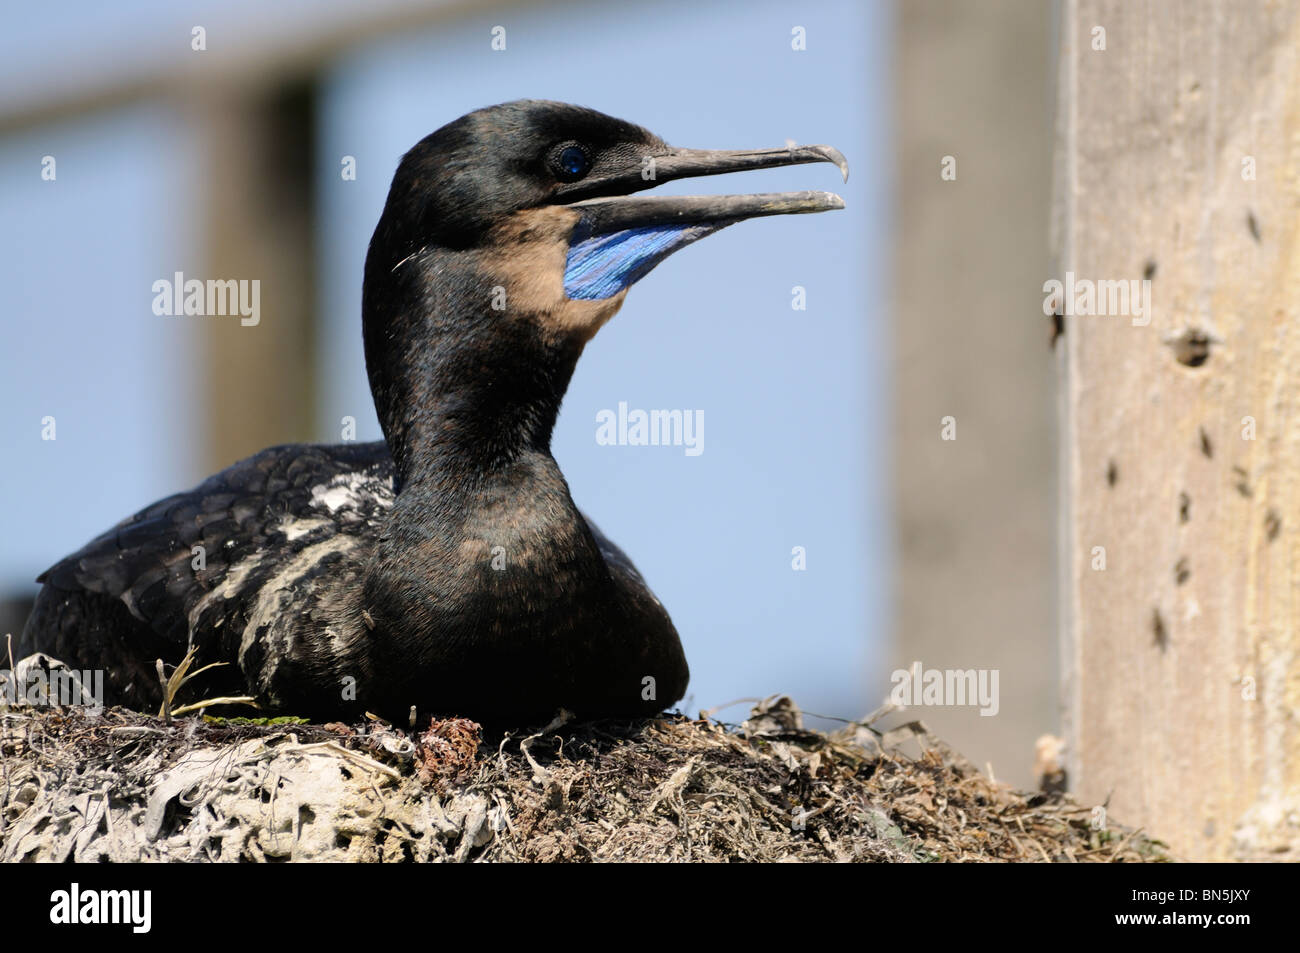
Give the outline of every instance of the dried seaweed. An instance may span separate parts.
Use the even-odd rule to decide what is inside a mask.
[[[6,861],[403,860],[426,861],[1147,861],[1168,859],[1159,844],[1132,830],[1092,828],[1093,811],[1061,794],[1026,794],[990,780],[914,722],[881,733],[872,718],[830,734],[803,728],[798,711],[786,698],[761,703],[742,725],[670,715],[646,720],[555,723],[541,732],[484,737],[475,723],[452,718],[411,733],[376,721],[355,725],[259,724],[188,717],[163,720],[120,709],[0,709],[0,858]]]

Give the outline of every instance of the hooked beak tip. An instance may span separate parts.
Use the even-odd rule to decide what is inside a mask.
[[[849,166],[846,158],[840,150],[828,145],[817,145],[804,148],[822,156],[837,167],[841,173],[843,182],[847,183],[849,176]]]

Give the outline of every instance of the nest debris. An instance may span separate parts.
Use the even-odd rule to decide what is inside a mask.
[[[1169,859],[1162,845],[1133,830],[1094,827],[1095,812],[1060,793],[1025,794],[993,781],[912,721],[883,733],[869,720],[830,734],[803,728],[798,710],[784,697],[762,702],[740,726],[675,715],[639,720],[553,723],[541,732],[484,738],[478,725],[462,719],[435,721],[424,732],[407,732],[377,721],[356,725],[264,724],[190,716],[167,721],[122,709],[0,708],[0,861],[896,861],[988,861],[1143,862]]]

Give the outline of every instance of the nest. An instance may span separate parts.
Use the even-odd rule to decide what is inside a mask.
[[[0,861],[896,861],[1146,861],[1167,859],[1162,845],[1133,830],[1095,826],[1098,813],[1063,794],[1022,793],[989,779],[914,721],[882,732],[873,718],[831,734],[806,729],[788,698],[762,702],[741,725],[673,715],[634,721],[556,722],[539,732],[485,737],[477,724],[460,719],[436,721],[420,733],[374,721],[358,724],[253,723],[196,716],[163,720],[120,709],[0,708]]]

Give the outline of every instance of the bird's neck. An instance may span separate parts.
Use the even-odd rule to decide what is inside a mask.
[[[394,462],[399,490],[414,485],[446,489],[482,481],[505,471],[523,455],[549,454],[552,432],[561,402],[582,349],[581,341],[546,334],[528,315],[502,309],[492,281],[480,273],[471,254],[422,255],[395,268],[376,261],[372,248],[363,296],[363,320],[367,368],[378,414]]]

